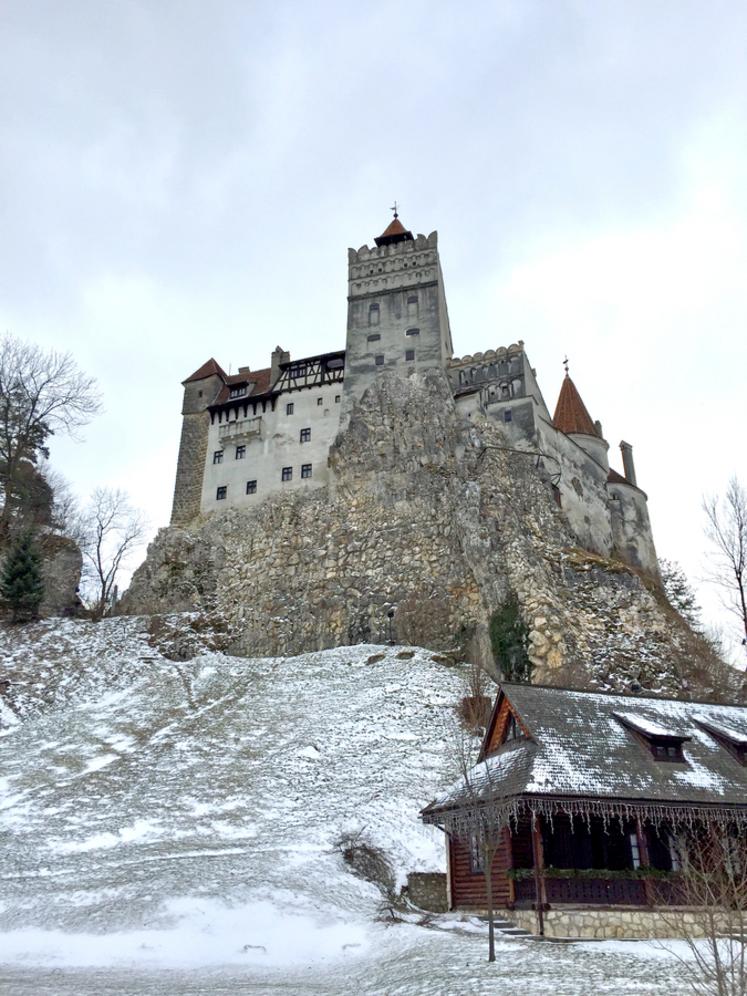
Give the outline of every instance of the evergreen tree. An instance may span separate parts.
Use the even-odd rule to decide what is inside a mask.
[[[40,566],[40,558],[30,533],[23,533],[11,547],[0,577],[0,594],[10,604],[12,611],[13,622],[26,622],[37,618],[40,604],[43,598],[44,590]]]
[[[695,593],[680,565],[676,562],[660,557],[659,562],[660,574],[663,588],[668,600],[672,606],[691,626],[694,630],[701,632],[701,610]]]

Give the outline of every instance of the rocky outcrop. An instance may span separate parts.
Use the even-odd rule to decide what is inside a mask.
[[[50,532],[39,536],[36,540],[40,556],[44,595],[39,611],[40,618],[74,615],[82,606],[78,593],[82,568],[82,555],[79,547],[71,538]],[[0,555],[0,570],[5,561],[6,552],[2,551]],[[0,612],[7,615],[9,611],[4,605],[0,605]]]
[[[495,659],[496,633],[490,629],[508,600],[517,600],[534,681],[568,684],[732,695],[730,673],[667,605],[655,585],[626,566],[579,550],[537,457],[508,447],[499,425],[492,420],[468,421],[458,416],[446,379],[439,371],[404,379],[383,375],[365,394],[329,455],[332,481],[328,489],[288,494],[249,511],[236,510],[159,532],[119,609],[134,614],[194,610],[222,619],[231,652],[249,655],[286,655],[343,644],[396,640],[468,656],[492,669],[506,663]]]

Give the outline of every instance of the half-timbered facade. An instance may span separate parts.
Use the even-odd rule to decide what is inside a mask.
[[[678,844],[685,830],[747,835],[747,707],[605,694],[505,683],[499,692],[477,765],[421,813],[422,819],[446,831],[450,904],[455,909],[486,908],[485,856],[492,858],[491,877],[494,906],[512,909],[556,909],[564,907],[643,908],[682,902]]]

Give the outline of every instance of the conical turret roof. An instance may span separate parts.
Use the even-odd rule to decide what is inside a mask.
[[[376,246],[381,246],[414,239],[411,231],[406,230],[400,221],[396,213],[393,219],[381,235],[375,239]]]
[[[599,433],[571,377],[566,373],[561,388],[552,422],[556,428],[567,434],[583,434],[599,437]]]

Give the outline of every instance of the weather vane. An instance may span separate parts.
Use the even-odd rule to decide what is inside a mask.
[[[566,376],[568,376],[569,372],[569,361],[566,353],[565,359],[564,357],[563,363],[565,371]]]
[[[398,219],[398,204],[396,200],[395,199],[393,206],[389,209],[393,211],[395,220],[397,217]]]

